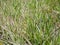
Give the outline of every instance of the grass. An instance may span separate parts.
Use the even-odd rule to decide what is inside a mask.
[[[0,45],[60,45],[60,0],[0,0]]]

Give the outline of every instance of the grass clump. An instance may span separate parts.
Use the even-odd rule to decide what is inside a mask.
[[[60,0],[0,0],[0,45],[60,45]]]

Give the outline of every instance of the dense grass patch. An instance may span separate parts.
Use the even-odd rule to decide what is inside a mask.
[[[0,45],[60,45],[60,0],[0,0]]]

